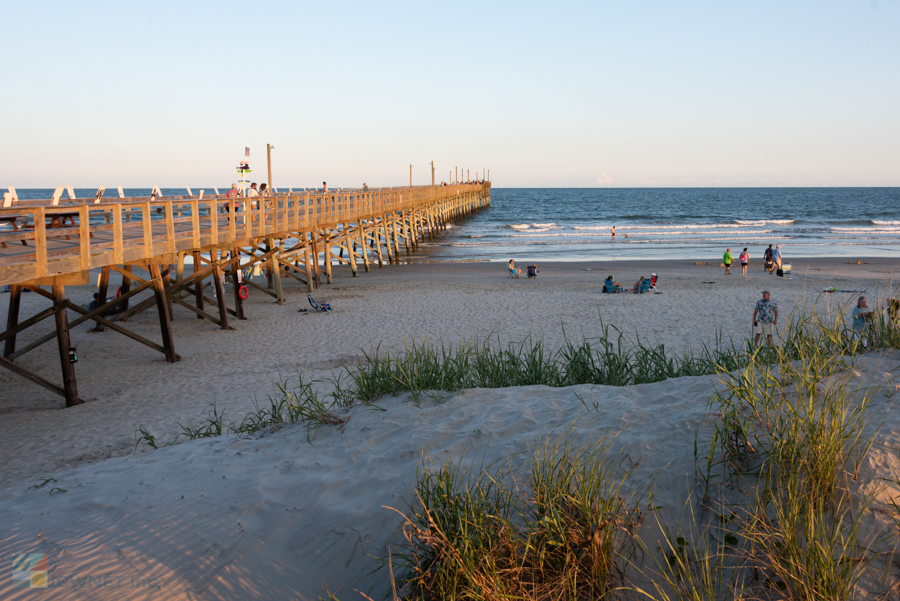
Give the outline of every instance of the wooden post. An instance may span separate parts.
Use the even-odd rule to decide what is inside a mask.
[[[369,262],[367,253],[366,238],[365,230],[363,221],[359,220],[360,235],[361,249],[365,271],[369,273],[370,269]]]
[[[18,285],[12,285],[10,295],[7,324],[7,331],[11,330],[18,325],[18,320],[22,290],[22,286]],[[4,356],[8,356],[15,352],[16,335],[13,334],[5,340]]]
[[[83,402],[78,396],[74,364],[69,360],[69,350],[71,346],[68,325],[67,312],[63,285],[54,283],[52,286],[54,303],[56,307],[55,319],[57,330],[57,336],[63,379],[63,387],[65,392],[66,406],[71,407]]]
[[[278,257],[278,252],[274,252],[269,259],[270,271],[274,280],[274,284],[277,302],[278,305],[284,305],[284,300],[282,286],[282,269]],[[273,239],[267,239],[267,248],[270,250],[276,247]]]
[[[324,265],[326,277],[326,281],[329,285],[333,283],[332,270],[332,265],[331,246],[326,231],[326,235],[324,243]]]
[[[410,250],[409,235],[410,229],[407,222],[408,215],[404,212],[401,212],[401,217],[400,217],[403,230],[404,230],[404,241],[406,253],[408,257],[410,254]]]
[[[235,246],[231,253],[231,259],[239,259],[234,262],[232,268],[234,288],[234,299],[236,307],[235,312],[238,320],[246,320],[243,309],[243,301],[240,296],[240,288],[242,284],[239,280],[238,275],[240,272],[240,252],[239,247]]]
[[[204,303],[202,291],[203,289],[203,281],[201,277],[196,282],[194,286],[195,302],[197,309],[204,310]],[[195,250],[192,254],[193,258],[193,272],[196,274],[201,268],[201,253]],[[196,317],[202,320],[203,316],[197,314]]]
[[[398,229],[398,220],[395,216],[392,221],[392,229],[395,254],[396,263],[399,264],[400,255],[400,251]]]
[[[176,277],[175,280],[180,283],[184,278],[184,269],[185,257],[186,253],[182,251],[179,251],[177,257]]]
[[[307,284],[308,292],[313,292],[314,270],[311,261],[311,257],[310,248],[307,246],[304,250],[304,263],[305,267]]]
[[[315,287],[318,288],[321,286],[321,281],[318,262],[319,258],[318,246],[317,239],[318,233],[315,231],[310,233],[312,240],[311,242],[312,246],[312,260],[309,264],[313,271],[316,280]]]
[[[391,250],[390,235],[390,227],[388,223],[387,215],[382,217],[381,225],[383,230],[384,245],[389,264],[392,265],[394,264],[394,257]],[[381,241],[381,237],[379,234],[379,242]]]
[[[356,259],[353,247],[355,243],[349,233],[350,231],[349,224],[344,223],[345,242],[348,252],[348,259],[351,272],[353,277],[358,277],[358,272],[356,264]]]
[[[224,297],[224,288],[222,280],[222,271],[217,259],[213,266],[213,271],[214,285],[216,292],[216,296],[219,312],[219,316],[221,323],[221,328],[225,330],[229,330],[231,329],[228,324],[228,315]]]
[[[122,295],[126,295],[130,291],[131,279],[124,275],[122,276],[121,293]],[[125,312],[128,308],[130,299],[126,298],[120,305],[120,310]],[[129,273],[133,272],[132,271],[132,265],[125,265],[123,269]]]
[[[173,333],[169,311],[169,304],[166,300],[165,286],[161,274],[159,264],[150,264],[150,270],[158,312],[164,351],[167,362],[172,363],[176,362],[178,358],[174,350],[174,344]]]
[[[171,275],[171,265],[167,265],[168,268],[164,277],[163,276],[164,288],[166,289],[170,288],[172,284]],[[169,319],[172,320],[174,319],[173,310],[173,303],[171,299],[166,296],[166,300],[168,307],[168,311]]]

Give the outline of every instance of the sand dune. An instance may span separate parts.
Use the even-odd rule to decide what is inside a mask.
[[[59,400],[7,373],[0,374],[2,482],[2,553],[48,553],[53,598],[85,598],[76,578],[108,576],[106,587],[89,593],[97,599],[185,598],[314,598],[324,582],[333,590],[345,585],[341,598],[355,598],[354,587],[378,599],[387,593],[385,571],[367,575],[389,543],[397,543],[399,516],[381,506],[401,507],[421,458],[480,458],[492,462],[573,426],[578,439],[588,441],[602,432],[622,430],[617,440],[642,477],[658,472],[656,487],[667,521],[675,518],[693,488],[694,437],[708,446],[710,433],[705,407],[714,387],[714,378],[684,378],[625,388],[582,386],[558,389],[539,387],[467,391],[438,404],[388,397],[377,404],[385,411],[354,407],[345,426],[323,428],[310,444],[303,426],[241,439],[234,436],[194,441],[131,456],[138,424],[165,440],[175,437],[180,423],[197,424],[210,402],[236,418],[272,390],[273,381],[303,374],[321,379],[374,344],[397,350],[405,341],[442,336],[452,341],[494,331],[506,342],[541,335],[550,349],[561,345],[564,330],[596,337],[603,322],[675,348],[709,343],[718,329],[736,336],[746,335],[758,290],[769,288],[782,311],[813,301],[824,286],[889,291],[893,262],[874,261],[865,267],[810,260],[804,279],[784,281],[757,272],[749,279],[722,276],[720,268],[679,264],[542,265],[538,281],[506,279],[502,264],[403,265],[352,278],[338,269],[336,284],[315,293],[336,308],[329,316],[298,313],[306,292],[289,286],[289,306],[279,307],[256,294],[247,308],[250,319],[229,333],[176,311],[176,349],[184,358],[175,366],[114,332],[88,333],[83,325],[73,333],[81,358],[78,367],[80,394],[91,402],[63,411]],[[662,272],[663,295],[599,295],[599,284],[609,271],[625,283],[652,270]],[[859,381],[886,382],[899,361],[894,352],[866,357],[860,365]],[[56,379],[54,351],[23,360],[24,364]],[[900,423],[888,411],[880,437],[894,445],[900,437]],[[869,459],[883,471],[898,464],[887,450],[876,450]],[[150,314],[130,322],[139,333],[155,336]],[[4,579],[0,585],[2,598],[25,598]],[[575,393],[597,400],[600,411],[587,412]],[[25,316],[43,306],[40,300],[26,296]],[[92,289],[81,289],[71,296],[86,303]],[[887,408],[894,399],[882,397],[876,410]],[[28,488],[50,477],[57,480],[39,488]]]

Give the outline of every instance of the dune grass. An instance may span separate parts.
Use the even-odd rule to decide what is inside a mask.
[[[420,470],[403,525],[407,545],[393,555],[406,599],[596,599],[617,596],[665,601],[752,599],[849,600],[858,597],[860,581],[884,556],[882,582],[882,594],[899,584],[889,573],[898,532],[870,529],[875,492],[862,493],[856,477],[873,443],[870,404],[880,389],[860,387],[852,369],[861,351],[897,347],[900,337],[896,323],[877,318],[867,331],[868,349],[862,347],[841,315],[799,310],[790,316],[775,347],[719,345],[698,355],[668,358],[662,348],[639,345],[628,351],[608,340],[566,346],[548,360],[537,345],[518,346],[508,350],[465,347],[470,365],[492,356],[499,382],[519,381],[555,385],[578,383],[635,383],[679,375],[715,373],[720,380],[708,411],[715,417],[712,448],[695,450],[701,489],[696,514],[692,505],[686,530],[680,533],[660,524],[661,540],[645,542],[635,535],[650,509],[629,474],[612,476],[608,438],[588,447],[543,445],[530,459],[530,475],[525,479],[509,466],[477,470],[452,463]],[[357,373],[368,377],[368,391],[454,389],[434,384],[454,381],[462,360],[444,350],[431,354],[422,346],[403,356],[373,356]],[[452,369],[438,369],[449,359]]]
[[[392,553],[393,564],[401,574],[398,584],[406,597],[425,599],[601,599],[622,584],[626,566],[635,549],[635,533],[648,512],[648,492],[633,485],[630,469],[623,474],[618,466],[622,458],[611,451],[612,438],[604,438],[586,447],[576,447],[571,436],[545,440],[527,458],[519,454],[500,465],[473,468],[459,463],[419,464],[414,494],[403,528],[406,544]]]

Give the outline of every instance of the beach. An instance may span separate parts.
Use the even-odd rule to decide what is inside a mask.
[[[598,337],[611,325],[633,342],[659,343],[676,352],[749,336],[753,308],[762,290],[769,290],[780,311],[779,325],[798,307],[851,307],[859,293],[821,294],[822,289],[865,290],[872,306],[895,294],[893,282],[900,260],[883,258],[839,259],[793,259],[791,280],[764,273],[761,262],[754,260],[745,279],[736,266],[728,277],[715,260],[540,262],[538,279],[510,278],[500,262],[414,263],[389,266],[352,277],[347,267],[335,267],[334,283],[313,291],[314,298],[335,308],[327,314],[309,312],[305,288],[285,280],[285,306],[255,291],[244,305],[248,320],[232,322],[234,331],[223,331],[175,306],[175,347],[182,360],[169,366],[162,356],[112,331],[91,334],[85,324],[71,332],[78,351],[78,386],[85,404],[64,410],[62,400],[6,372],[1,372],[0,509],[19,515],[2,540],[5,553],[33,544],[43,530],[41,546],[82,572],[126,572],[153,581],[152,587],[98,591],[96,598],[161,598],[154,586],[162,586],[168,598],[315,597],[315,586],[360,582],[372,594],[385,584],[384,576],[365,577],[374,550],[384,550],[385,540],[397,541],[398,515],[381,507],[400,502],[423,457],[454,457],[482,453],[493,461],[577,421],[579,441],[599,432],[628,427],[627,451],[647,473],[667,467],[659,489],[668,508],[684,505],[695,434],[705,437],[707,402],[715,386],[715,377],[682,378],[628,387],[519,388],[465,391],[440,404],[385,397],[377,404],[386,411],[358,407],[343,411],[344,426],[323,426],[310,443],[304,426],[292,426],[269,434],[190,441],[157,451],[135,446],[138,427],[148,430],[161,444],[176,439],[183,425],[199,426],[211,403],[235,421],[274,394],[278,382],[296,383],[299,373],[325,394],[331,378],[372,350],[401,352],[411,342],[452,343],[492,335],[503,344],[541,337],[547,350],[559,349],[567,338]],[[660,294],[601,294],[602,282],[609,274],[625,286],[658,272]],[[899,359],[895,352],[867,356],[858,380],[887,382]],[[59,379],[56,349],[48,346],[19,360],[50,380]],[[154,340],[160,335],[153,315],[146,312],[128,322],[136,332]],[[48,302],[32,294],[23,296],[23,315],[39,312]],[[94,287],[71,287],[72,301],[87,306]],[[49,478],[65,492],[52,495],[30,487]],[[602,410],[586,413],[575,393],[599,400]],[[900,439],[900,426],[891,421],[880,435],[886,440]],[[77,590],[60,586],[54,598],[79,598]],[[22,345],[41,335],[39,327],[19,339]],[[279,565],[263,582],[254,575]],[[894,469],[896,457],[876,458]],[[0,313],[5,313],[7,296],[0,296]]]

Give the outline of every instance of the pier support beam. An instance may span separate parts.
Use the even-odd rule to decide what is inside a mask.
[[[173,333],[169,311],[169,302],[166,294],[164,281],[160,271],[159,264],[150,264],[149,268],[156,300],[163,344],[164,352],[167,362],[172,363],[176,362],[179,358],[174,351],[174,342]]]
[[[326,276],[326,280],[327,284],[333,284],[332,269],[332,264],[331,245],[327,237],[327,232],[326,234],[324,244],[324,267]]]
[[[232,268],[234,287],[234,295],[236,318],[239,320],[246,320],[243,308],[243,300],[240,296],[240,288],[243,283],[239,275],[241,271],[240,253],[240,249],[235,246],[233,251],[231,251],[231,257],[234,262]]]
[[[271,277],[274,279],[274,286],[276,294],[276,300],[278,305],[283,305],[284,301],[282,285],[282,272],[278,257],[278,251],[272,253],[269,259],[269,268]],[[273,239],[267,239],[267,251],[271,251],[278,247]]]
[[[58,345],[63,377],[63,387],[67,407],[71,407],[84,402],[78,397],[74,364],[69,360],[69,351],[71,344],[69,333],[64,286],[60,284],[53,284],[52,287],[54,304],[56,309],[55,319],[56,323]],[[108,277],[108,267],[105,271]]]
[[[20,309],[20,305],[22,290],[22,286],[14,284],[11,288],[8,312],[7,326],[6,331],[12,331],[18,324],[18,320]],[[16,334],[14,333],[5,339],[4,358],[15,352]]]
[[[203,282],[201,277],[195,284],[194,289],[195,301],[196,307],[202,311],[204,308],[204,303],[202,291],[203,287]],[[193,273],[196,274],[201,268],[201,253],[198,251],[193,251],[192,255],[193,257]],[[196,319],[203,319],[203,315],[197,314]]]

